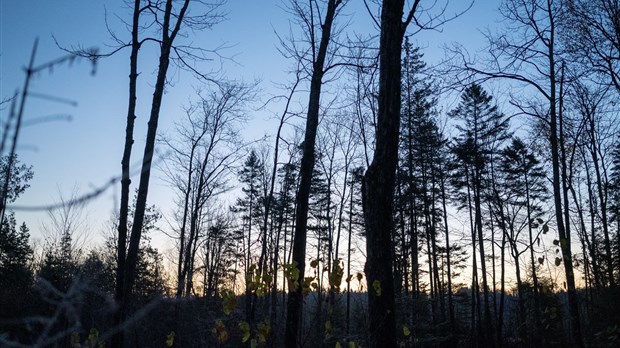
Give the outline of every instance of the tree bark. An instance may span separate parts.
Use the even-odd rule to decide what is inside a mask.
[[[296,347],[299,342],[300,323],[303,311],[303,287],[305,266],[308,206],[312,178],[315,161],[315,144],[318,125],[322,80],[324,76],[328,45],[331,39],[331,32],[333,21],[336,15],[336,8],[341,4],[341,0],[329,0],[327,10],[322,28],[318,52],[313,65],[303,148],[300,170],[300,182],[296,202],[297,207],[295,221],[295,228],[292,252],[292,261],[299,270],[299,286],[289,289],[289,295],[287,305],[287,323],[285,333],[285,347]]]
[[[363,187],[364,218],[367,236],[367,260],[365,269],[368,287],[370,329],[369,334],[369,347],[397,347],[395,320],[395,305],[392,263],[392,215],[395,175],[397,159],[400,122],[401,90],[401,52],[404,30],[402,20],[404,0],[385,0],[382,5],[379,62],[379,94],[376,136],[376,147],[373,159],[364,176]]]
[[[142,165],[134,218],[126,257],[118,259],[119,264],[117,276],[122,284],[117,285],[116,301],[119,305],[118,312],[115,316],[115,324],[120,326],[124,322],[129,305],[129,299],[135,278],[139,246],[145,215],[147,197],[156,136],[159,117],[170,59],[169,60],[172,44],[178,33],[189,4],[189,0],[185,0],[179,14],[174,16],[177,21],[174,27],[170,32],[172,12],[172,0],[167,0],[163,21],[161,46],[158,72],[153,96]],[[129,123],[133,123],[135,114],[129,108],[128,117],[128,125],[126,133],[126,153],[130,155],[130,145],[133,141]],[[121,228],[126,229],[126,219],[124,225],[119,219],[119,256],[122,256],[120,250],[125,250],[125,244],[121,244],[121,238],[127,236],[122,234]],[[124,339],[122,330],[111,341],[114,347],[123,347]],[[139,1],[136,1],[134,12],[134,30],[138,24],[139,18]],[[128,160],[122,163],[123,169],[128,168],[129,158],[124,156],[122,160]],[[135,102],[135,95],[130,95],[130,104]],[[127,176],[124,190],[128,189],[129,181]],[[137,67],[137,52],[133,63]],[[128,213],[124,212],[120,218],[127,217]],[[136,74],[136,70],[132,70],[130,74]],[[137,35],[137,30],[131,34]]]

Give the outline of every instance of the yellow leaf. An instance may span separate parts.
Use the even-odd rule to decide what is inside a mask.
[[[175,331],[171,331],[168,335],[167,337],[166,344],[167,347],[172,347],[174,344]]]
[[[356,345],[354,341],[349,341],[348,344],[348,348],[356,348]]]
[[[403,335],[406,337],[410,336],[411,333],[409,327],[405,325],[403,325]]]
[[[340,342],[336,342],[335,348],[342,348]]]

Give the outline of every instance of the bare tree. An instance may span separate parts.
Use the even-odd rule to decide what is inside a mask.
[[[162,141],[170,151],[163,165],[168,181],[178,193],[178,210],[176,218],[179,224],[179,251],[177,269],[177,297],[191,294],[193,271],[192,264],[199,241],[199,237],[204,236],[206,231],[200,229],[209,202],[217,195],[227,191],[231,187],[224,181],[235,163],[241,158],[243,148],[240,144],[239,130],[246,117],[244,113],[248,103],[253,100],[255,93],[254,85],[248,85],[231,81],[230,83],[221,83],[212,90],[199,93],[199,100],[185,109],[185,120],[177,124],[175,134],[168,137],[163,137]]]
[[[140,241],[145,212],[159,118],[170,61],[176,59],[193,72],[203,77],[192,64],[187,64],[186,58],[198,58],[196,51],[186,46],[174,45],[178,36],[183,36],[181,29],[186,27],[194,29],[208,28],[221,20],[222,16],[219,12],[222,1],[209,2],[191,1],[205,6],[205,13],[193,16],[188,14],[190,0],[177,3],[171,0],[144,3],[139,0],[134,1],[130,44],[125,44],[117,38],[120,48],[131,46],[130,64],[129,98],[125,141],[122,162],[121,198],[119,220],[118,256],[117,279],[115,298],[119,305],[114,321],[118,325],[126,320],[128,308],[128,299],[133,285]],[[136,114],[138,66],[138,53],[143,43],[153,40],[160,45],[159,63],[151,106],[136,203],[131,233],[128,230],[130,171],[130,163]],[[160,38],[139,38],[143,28],[153,27],[157,28]],[[120,331],[113,337],[112,347],[124,347],[124,333]],[[125,247],[129,232],[129,247]]]
[[[322,5],[320,1],[312,0],[307,4],[294,0],[290,4],[292,12],[296,17],[304,31],[309,48],[303,48],[301,53],[295,45],[287,50],[297,59],[306,61],[308,65],[304,64],[310,76],[310,87],[303,148],[300,171],[300,182],[296,200],[297,208],[296,212],[292,262],[299,272],[296,281],[298,286],[289,289],[285,346],[294,347],[299,344],[299,337],[301,317],[303,312],[303,289],[306,252],[306,241],[309,197],[315,159],[315,144],[319,118],[321,91],[325,74],[334,67],[332,60],[333,56],[329,54],[329,45],[332,39],[334,21],[339,11],[346,2],[339,0],[328,0]],[[320,15],[324,12],[324,17]]]

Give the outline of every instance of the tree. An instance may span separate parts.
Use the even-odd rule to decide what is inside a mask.
[[[331,67],[328,57],[328,48],[332,38],[332,28],[339,9],[346,3],[341,0],[327,0],[324,17],[320,19],[319,2],[314,0],[305,5],[296,0],[291,0],[291,6],[306,33],[312,54],[308,67],[311,75],[302,155],[300,169],[300,181],[296,201],[297,208],[296,212],[292,262],[299,272],[298,279],[292,280],[298,282],[299,286],[289,289],[285,346],[294,347],[298,345],[301,318],[303,311],[303,301],[302,286],[304,279],[306,251],[307,222],[308,218],[308,203],[315,160],[315,146],[319,117],[321,91],[324,76]],[[299,60],[309,58],[297,56]]]
[[[33,251],[29,243],[29,228],[23,223],[17,228],[14,213],[10,213],[4,217],[0,229],[0,320],[13,319],[26,316],[27,301],[31,292],[33,279],[33,272],[31,266]]]
[[[507,137],[508,121],[492,102],[492,98],[479,84],[473,84],[466,88],[461,96],[461,100],[458,106],[450,112],[451,116],[459,119],[464,122],[456,127],[461,132],[456,140],[455,152],[462,166],[457,169],[457,175],[467,179],[464,183],[469,204],[470,192],[473,203],[474,220],[472,224],[475,230],[472,234],[474,249],[477,242],[479,250],[484,307],[484,314],[482,326],[484,335],[483,340],[490,344],[490,331],[492,327],[489,302],[489,287],[487,279],[486,257],[484,239],[482,209],[485,197],[488,197],[485,187],[494,153],[498,153],[499,146]]]
[[[392,209],[396,167],[398,160],[399,123],[401,106],[401,50],[405,31],[415,14],[421,1],[416,0],[404,21],[403,20],[404,0],[396,1],[383,1],[381,13],[381,30],[379,46],[379,88],[375,150],[372,161],[364,174],[363,185],[363,201],[365,228],[367,239],[367,259],[365,269],[368,287],[370,327],[374,329],[369,333],[369,347],[396,347],[395,299],[392,264]]]
[[[230,189],[231,185],[226,185],[226,179],[231,172],[233,165],[239,158],[243,146],[239,146],[239,127],[245,119],[243,115],[244,109],[255,94],[252,86],[234,82],[226,83],[222,82],[212,90],[199,93],[199,99],[184,110],[186,118],[176,124],[175,135],[161,139],[171,151],[164,164],[164,168],[168,181],[177,193],[178,210],[175,217],[179,225],[179,250],[177,268],[177,287],[176,296],[190,296],[194,259],[200,238],[207,233],[199,228],[204,225],[207,211],[216,196]]]
[[[33,255],[33,250],[29,243],[29,229],[24,222],[18,228],[15,216],[11,210],[3,214],[0,223],[0,319],[18,318],[25,315],[33,283],[33,272],[31,266]],[[13,154],[13,163],[11,173],[7,175],[9,157],[4,155],[0,160],[0,187],[5,187],[4,182],[8,178],[6,196],[2,198],[6,204],[14,202],[29,186],[29,182],[33,176],[32,167],[20,163],[16,154]]]
[[[552,164],[552,175],[553,197],[556,221],[566,278],[571,329],[573,343],[578,346],[583,346],[577,294],[575,284],[570,237],[570,216],[567,197],[568,187],[566,171],[566,157],[562,155],[564,148],[561,139],[562,107],[562,94],[558,90],[562,83],[563,69],[557,41],[557,29],[563,13],[563,2],[556,2],[549,0],[526,1],[522,0],[507,0],[502,5],[501,10],[502,16],[513,26],[508,30],[495,36],[489,34],[487,38],[489,42],[489,58],[484,67],[480,67],[467,61],[463,61],[468,76],[475,75],[481,80],[501,78],[506,79],[522,86],[529,87],[532,92],[525,98],[513,96],[512,103],[524,114],[534,117],[544,123],[548,129],[549,153]]]
[[[261,220],[263,216],[263,209],[264,197],[260,189],[261,185],[261,179],[264,174],[264,166],[254,150],[251,150],[245,161],[243,166],[239,172],[239,182],[243,185],[242,190],[244,196],[238,199],[236,205],[232,211],[236,213],[241,213],[241,224],[244,241],[243,243],[245,252],[244,259],[246,307],[246,319],[252,326],[254,306],[252,298],[254,295],[251,284],[257,265],[254,261],[252,251],[257,241],[261,240],[262,234],[260,233],[253,239],[253,231],[260,232],[262,226]],[[263,239],[261,242],[266,243]]]
[[[503,184],[499,187],[504,193],[503,205],[498,208],[505,210],[503,224],[508,224],[507,237],[512,250],[515,263],[517,282],[517,289],[519,296],[519,313],[522,329],[526,328],[524,288],[519,267],[519,256],[529,250],[530,269],[528,273],[532,275],[534,304],[533,314],[534,318],[531,326],[535,334],[539,333],[538,328],[540,324],[539,285],[536,265],[540,263],[535,256],[535,245],[541,234],[545,229],[542,218],[543,208],[541,204],[548,198],[548,192],[546,184],[546,174],[539,160],[535,155],[520,138],[513,137],[512,142],[502,151],[501,168],[503,175]],[[527,238],[524,244],[521,240],[520,234],[524,229],[527,233]],[[526,244],[520,252],[517,245]],[[530,336],[530,340],[537,339],[536,336]]]
[[[119,305],[114,320],[119,327],[125,320],[129,306],[128,300],[134,284],[141,236],[144,224],[147,198],[158,124],[168,70],[172,54],[177,56],[181,62],[185,62],[181,54],[192,55],[191,50],[174,45],[181,28],[186,25],[195,29],[208,28],[220,20],[218,9],[221,3],[216,2],[207,6],[206,15],[187,16],[190,0],[184,0],[180,5],[171,0],[167,0],[162,4],[149,2],[143,6],[141,0],[135,0],[133,11],[130,65],[129,98],[123,157],[121,163],[122,170],[120,211],[119,215],[117,284],[115,299]],[[154,15],[151,24],[156,26],[162,38],[156,41],[160,43],[159,63],[150,111],[146,140],[142,162],[136,205],[128,247],[126,245],[128,235],[129,189],[131,181],[129,174],[136,108],[137,72],[137,62],[139,49],[146,39],[139,40],[142,16],[146,14]],[[113,338],[112,347],[124,347],[123,330],[119,331]],[[188,66],[195,74],[195,68]],[[148,27],[150,23],[142,23]],[[198,56],[194,51],[194,57]]]

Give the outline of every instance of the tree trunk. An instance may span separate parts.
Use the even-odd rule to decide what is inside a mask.
[[[172,45],[181,25],[189,4],[189,0],[185,0],[179,14],[174,16],[177,21],[174,27],[170,32],[172,12],[172,0],[167,0],[165,7],[165,11],[163,20],[162,35],[158,72],[154,90],[143,158],[134,218],[127,253],[123,267],[118,267],[118,277],[122,279],[122,291],[118,292],[116,300],[119,305],[118,313],[115,317],[115,324],[120,326],[124,321],[129,305],[129,296],[132,290],[137,263],[140,240],[144,221],[151,169],[159,117],[170,59],[169,60]],[[112,346],[117,347],[123,347],[124,341],[122,330],[114,336]],[[127,148],[134,141],[128,142],[132,136],[129,132],[129,120],[135,116],[128,114],[128,128],[126,133],[126,154],[130,153]],[[134,22],[139,20],[139,2],[134,9]],[[121,241],[123,224],[119,223],[119,245],[124,249],[126,245],[120,245]],[[128,162],[125,162],[122,167],[128,166]],[[119,257],[119,263],[123,261]],[[125,212],[124,216],[129,215]]]
[[[292,253],[292,262],[299,271],[299,286],[289,290],[287,310],[287,323],[285,333],[285,346],[294,347],[298,346],[301,319],[303,311],[303,287],[305,268],[308,204],[315,159],[315,146],[318,123],[321,91],[328,45],[330,41],[333,21],[335,17],[337,6],[341,4],[341,0],[329,0],[325,17],[321,32],[321,37],[318,52],[313,65],[303,148],[300,170],[300,182],[296,201],[297,205],[295,231]]]
[[[130,57],[129,92],[129,97],[124,149],[121,165],[122,176],[121,181],[121,195],[118,230],[116,283],[115,294],[115,300],[120,306],[124,301],[124,281],[126,269],[125,265],[126,259],[129,206],[130,186],[131,182],[130,175],[130,164],[132,147],[134,142],[133,138],[134,126],[136,117],[135,113],[137,97],[137,64],[140,45],[138,37],[139,30],[140,8],[140,0],[135,0],[134,5],[132,25],[132,46]],[[124,334],[121,330],[117,335],[113,336],[112,341],[112,347],[122,347],[124,342]],[[121,306],[114,314],[114,324],[121,325],[125,317],[124,308]]]
[[[392,268],[392,212],[396,166],[398,159],[398,145],[400,121],[401,67],[401,50],[404,31],[402,20],[404,1],[400,0],[382,1],[379,61],[379,94],[376,136],[376,147],[373,159],[364,176],[363,187],[364,214],[367,237],[367,260],[365,269],[368,287],[370,329],[369,336],[369,347],[396,347],[395,310],[394,288]]]
[[[579,347],[583,346],[580,322],[579,317],[578,300],[575,285],[575,279],[573,269],[572,256],[570,243],[569,226],[565,226],[563,215],[561,178],[560,171],[560,147],[558,141],[558,121],[556,87],[556,77],[553,41],[553,29],[549,47],[550,95],[549,101],[550,103],[550,139],[552,162],[552,180],[554,199],[554,205],[558,232],[566,277],[569,311],[573,344]],[[549,1],[549,13],[551,19],[551,4]]]

